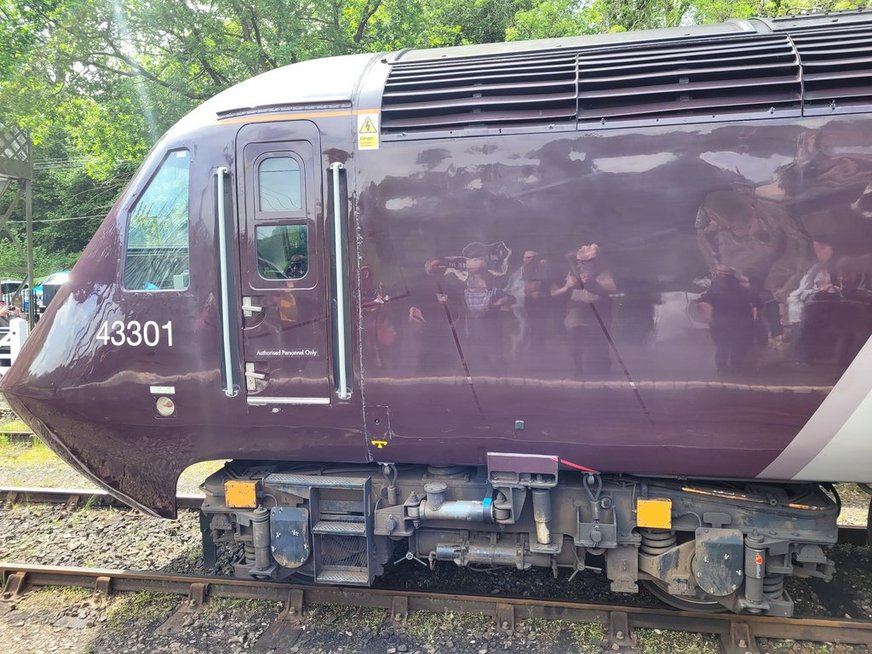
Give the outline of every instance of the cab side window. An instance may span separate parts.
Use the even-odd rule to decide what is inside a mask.
[[[258,274],[263,278],[269,280],[284,279],[299,279],[304,278],[308,270],[308,227],[304,225],[277,225],[273,226],[256,226]]]
[[[189,229],[188,218],[190,154],[185,150],[171,151],[165,158],[132,210],[129,217],[123,279],[124,289],[142,291],[179,290],[187,288],[189,275]]]
[[[309,254],[308,250],[309,232],[307,213],[305,209],[304,181],[305,176],[301,159],[289,152],[272,152],[263,157],[256,165],[257,175],[257,205],[255,215],[255,236],[258,275],[265,280],[273,281],[302,279],[307,275],[309,266]]]
[[[262,160],[258,168],[258,189],[259,211],[271,213],[278,212],[299,212],[302,208],[302,181],[299,163],[293,158],[289,156],[274,156]]]

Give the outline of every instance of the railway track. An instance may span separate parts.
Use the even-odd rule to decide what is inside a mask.
[[[16,502],[31,503],[64,504],[71,508],[88,506],[127,508],[127,505],[105,491],[90,489],[38,488],[22,488],[0,487],[0,506],[10,506]],[[865,526],[839,525],[839,543],[854,545],[870,545],[870,536]],[[179,509],[199,510],[204,496],[195,494],[181,494],[176,497]]]
[[[84,506],[103,507],[130,508],[125,503],[103,490],[91,489],[60,488],[12,487],[0,487],[0,506],[10,506],[17,503],[52,504],[63,504],[71,508],[75,508]],[[197,494],[179,494],[176,498],[179,509],[199,510],[204,498]]]
[[[492,616],[504,629],[512,629],[515,621],[528,618],[551,618],[583,623],[601,623],[609,640],[607,647],[630,651],[634,646],[633,628],[656,628],[718,635],[725,653],[756,653],[755,639],[760,637],[872,645],[872,621],[817,618],[782,618],[688,613],[662,608],[485,596],[409,592],[399,589],[374,589],[343,587],[302,586],[215,576],[188,576],[118,570],[45,566],[20,563],[0,563],[0,573],[5,581],[2,600],[11,601],[28,589],[46,586],[74,586],[90,588],[104,595],[114,592],[147,591],[179,594],[188,598],[167,622],[167,630],[184,622],[188,615],[212,597],[271,600],[285,602],[285,608],[264,636],[266,648],[272,642],[286,644],[298,636],[301,628],[299,619],[303,606],[333,604],[381,608],[398,618],[411,611],[458,611]],[[0,488],[0,505],[22,502],[63,504],[70,507],[91,506],[126,506],[104,491],[83,489]],[[844,542],[866,543],[866,528],[842,527],[839,538]],[[199,495],[182,495],[179,499],[180,508],[197,510],[202,500]]]
[[[384,609],[396,621],[415,611],[475,613],[492,617],[503,631],[514,630],[516,621],[533,618],[599,624],[604,627],[608,647],[615,651],[631,651],[636,645],[634,629],[653,628],[717,635],[724,654],[757,654],[757,638],[785,639],[872,646],[872,621],[825,618],[785,618],[764,616],[700,613],[612,604],[551,601],[534,599],[332,586],[303,586],[286,583],[206,576],[171,575],[151,572],[32,565],[0,561],[0,573],[4,581],[2,602],[13,602],[29,590],[42,587],[77,587],[93,589],[100,597],[125,592],[158,592],[180,595],[185,599],[160,629],[166,631],[183,628],[187,616],[197,611],[213,598],[249,599],[284,602],[284,607],[257,643],[258,647],[291,646],[302,631],[301,619],[304,608],[327,604]]]

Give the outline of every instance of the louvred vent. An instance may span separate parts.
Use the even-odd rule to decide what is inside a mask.
[[[872,105],[872,26],[861,25],[854,27],[846,27],[839,30],[812,30],[794,31],[791,35],[799,53],[803,68],[804,92],[804,106],[816,113],[845,109]]]
[[[576,116],[576,56],[574,52],[551,51],[544,53],[530,53],[434,60],[394,64],[386,83],[382,103],[382,131],[387,134],[401,132],[441,131],[476,127],[497,127],[538,123],[573,122]]]
[[[751,118],[790,111],[799,114],[801,98],[800,68],[796,53],[785,35],[757,35],[750,37],[731,37],[714,40],[640,44],[604,51],[600,49],[579,52],[579,120],[582,127],[611,126],[629,121],[656,123],[666,119],[680,119],[686,117],[722,117],[738,114]]]
[[[511,127],[542,129],[553,127],[588,129],[684,122],[794,116],[869,110],[872,105],[872,13],[851,13],[843,16],[801,17],[772,23],[775,31],[727,34],[583,46],[542,51],[398,62],[393,64],[386,83],[382,109],[382,133],[396,138],[461,134],[469,130],[503,131]]]

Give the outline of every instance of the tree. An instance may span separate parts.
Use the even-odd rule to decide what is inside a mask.
[[[658,0],[537,0],[529,9],[518,11],[506,34],[507,39],[514,40],[659,28],[720,22],[733,18],[747,19],[753,16],[772,17],[803,13],[867,8],[869,1],[841,0]]]
[[[233,84],[276,67],[316,57],[417,47],[432,47],[707,23],[755,15],[776,16],[794,12],[857,8],[868,3],[838,0],[461,0],[0,0],[0,105],[3,121],[26,128],[33,138],[38,166],[34,203],[36,218],[50,222],[38,222],[37,243],[64,253],[77,253],[100,220],[86,217],[103,214],[138,163],[163,132],[194,106]]]

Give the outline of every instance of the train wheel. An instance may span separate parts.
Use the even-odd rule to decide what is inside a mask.
[[[664,582],[657,580],[643,580],[641,583],[656,597],[661,601],[668,605],[681,610],[688,611],[715,613],[728,612],[727,608],[715,600],[674,595],[668,592],[667,588]]]

